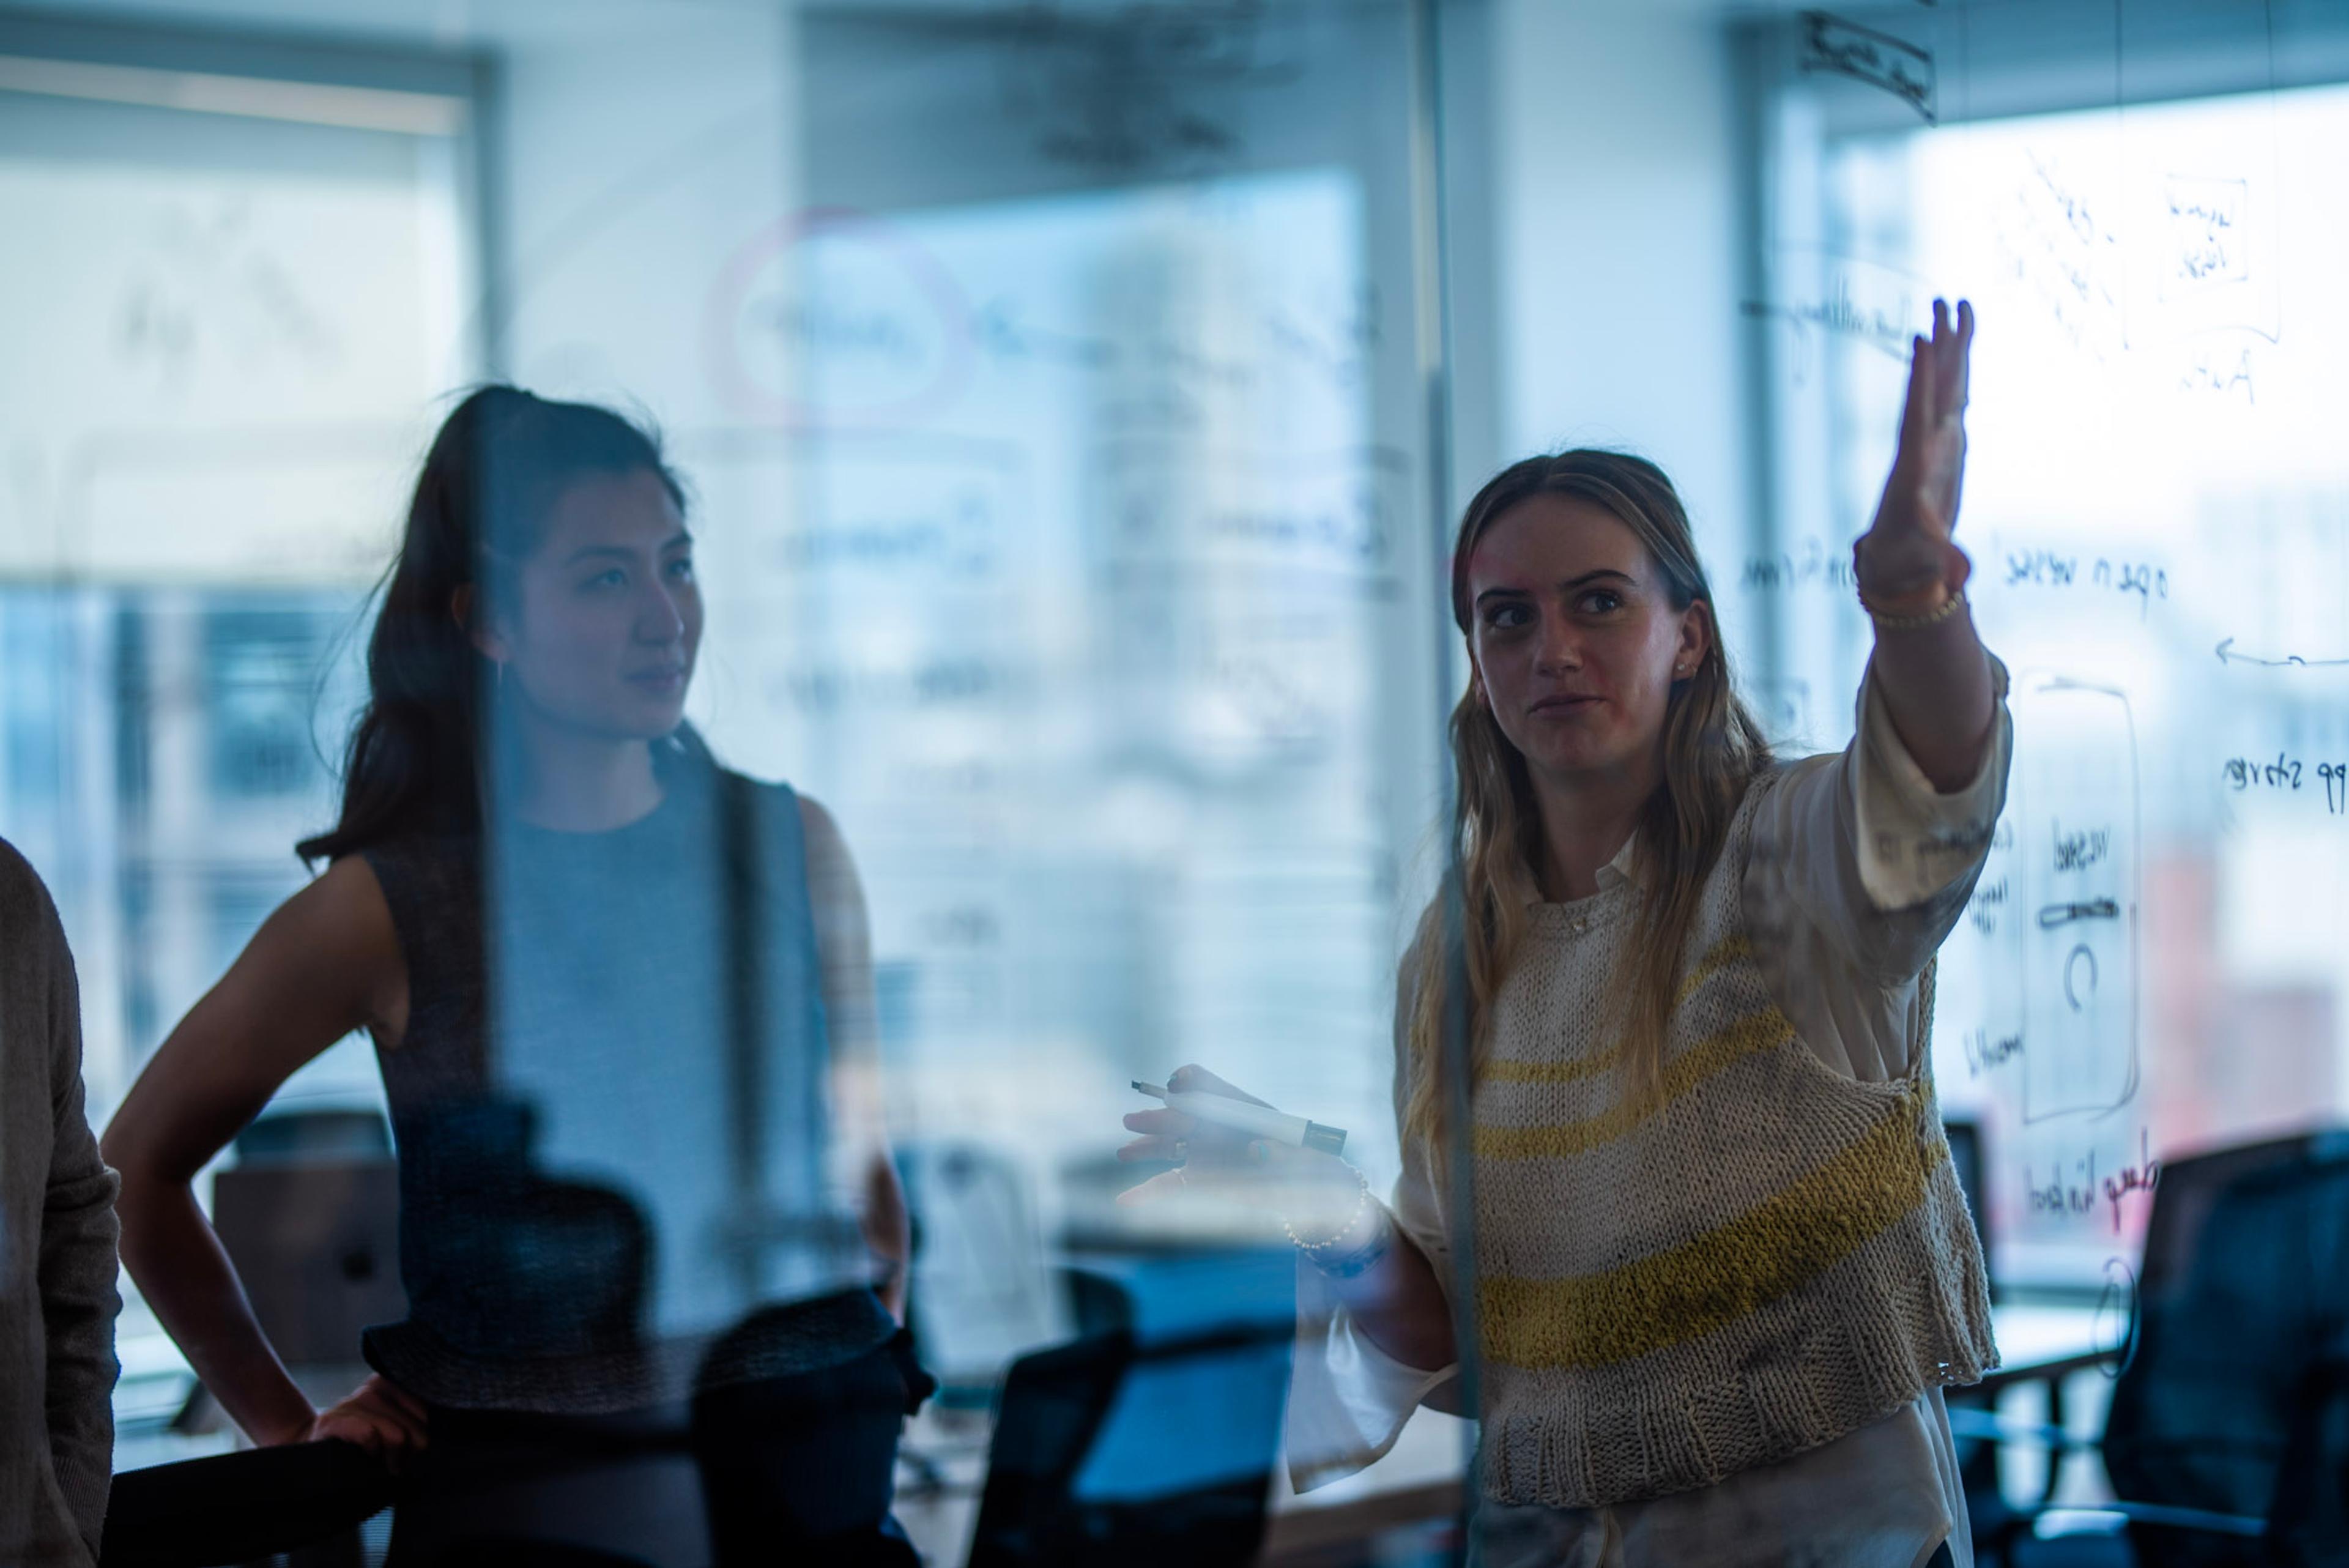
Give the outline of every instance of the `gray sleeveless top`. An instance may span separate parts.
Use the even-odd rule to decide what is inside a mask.
[[[489,836],[407,836],[362,850],[387,898],[409,971],[409,1023],[398,1048],[378,1051],[400,1160],[400,1260],[409,1319],[367,1331],[368,1363],[428,1402],[462,1407],[602,1414],[668,1403],[708,1382],[795,1371],[878,1345],[895,1327],[867,1290],[869,1269],[853,1215],[827,1191],[827,1038],[797,798],[664,747],[662,804],[645,818],[609,832],[574,835],[501,820]]]

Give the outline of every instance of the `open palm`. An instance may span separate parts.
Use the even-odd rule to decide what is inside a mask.
[[[1931,336],[1916,338],[1896,458],[1872,525],[1855,547],[1855,566],[1860,588],[1874,601],[1897,600],[1942,586],[1954,594],[1965,584],[1971,563],[1951,539],[1959,508],[1966,447],[1963,416],[1967,401],[1974,316],[1970,302],[1960,301],[1953,322],[1945,302],[1936,299]]]

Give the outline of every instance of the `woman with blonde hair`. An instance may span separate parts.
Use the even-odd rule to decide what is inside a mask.
[[[1917,338],[1897,459],[1854,568],[1877,637],[1847,750],[1782,763],[1737,698],[1685,512],[1661,471],[1626,454],[1578,450],[1513,464],[1468,505],[1453,558],[1452,597],[1473,670],[1450,727],[1459,783],[1454,858],[1398,977],[1396,1104],[1404,1167],[1392,1210],[1334,1156],[1268,1152],[1168,1109],[1135,1114],[1127,1157],[1183,1161],[1129,1197],[1275,1182],[1305,1268],[1289,1450],[1303,1487],[1381,1455],[1419,1402],[1458,1407],[1458,1344],[1476,1337],[1483,1500],[1472,1527],[1472,1560],[1496,1568],[1557,1564],[1971,1563],[1966,1513],[1941,1392],[1995,1364],[1980,1245],[1952,1172],[1930,1075],[1932,957],[1970,897],[2002,804],[2010,742],[2002,669],[1978,640],[1962,595],[1970,563],[1951,539],[1959,504],[1971,310],[1935,303],[1932,336]],[[1473,1225],[1474,1329],[1456,1312],[1454,1223]],[[1195,1065],[1171,1087],[1239,1093]]]

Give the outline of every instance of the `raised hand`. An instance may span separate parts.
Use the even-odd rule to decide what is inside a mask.
[[[1966,447],[1963,415],[1968,397],[1970,356],[1975,324],[1971,303],[1961,300],[1953,322],[1945,301],[1934,300],[1932,335],[1913,339],[1911,369],[1895,461],[1872,525],[1854,547],[1857,587],[1874,608],[1899,611],[1932,608],[1931,602],[1961,589],[1971,571],[1971,562],[1951,538],[1958,514]]]

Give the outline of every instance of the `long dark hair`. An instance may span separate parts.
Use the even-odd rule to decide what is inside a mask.
[[[388,573],[367,653],[368,700],[353,724],[342,774],[342,804],[335,826],[295,846],[305,861],[330,860],[398,835],[478,832],[483,813],[481,757],[489,670],[452,607],[458,589],[472,587],[476,616],[512,607],[516,567],[536,548],[548,512],[563,490],[579,479],[648,472],[657,476],[681,512],[687,504],[683,485],[666,462],[657,433],[605,407],[544,400],[509,385],[489,385],[471,392],[451,412],[432,441],[409,503],[400,550]]]
[[[1682,961],[1704,884],[1750,780],[1773,763],[1765,736],[1735,691],[1710,590],[1683,505],[1663,471],[1643,458],[1602,449],[1578,449],[1519,461],[1490,480],[1465,509],[1454,552],[1451,589],[1455,622],[1469,635],[1468,562],[1485,530],[1522,502],[1541,494],[1570,497],[1598,504],[1630,527],[1659,568],[1674,611],[1702,603],[1712,633],[1696,670],[1672,686],[1663,723],[1664,781],[1643,812],[1638,833],[1655,871],[1642,895],[1638,939],[1625,948],[1615,991],[1622,1004],[1620,1065],[1635,1094],[1654,1089]],[[1459,784],[1448,886],[1429,906],[1407,963],[1415,1001],[1408,1026],[1409,1057],[1403,1136],[1432,1146],[1444,1131],[1441,1039],[1456,986],[1463,988],[1472,1074],[1487,1057],[1492,1003],[1514,963],[1539,890],[1535,875],[1544,852],[1540,819],[1526,763],[1472,689],[1456,706],[1449,727]],[[1464,903],[1457,940],[1445,940],[1443,913],[1447,897]]]

